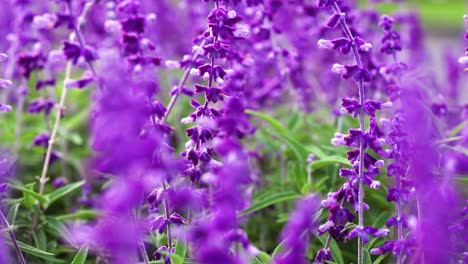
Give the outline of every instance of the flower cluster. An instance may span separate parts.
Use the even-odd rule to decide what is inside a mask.
[[[10,87],[12,84],[12,82],[10,80],[6,79],[0,79],[0,86],[2,89]],[[7,112],[11,111],[11,106],[5,104],[0,104],[0,111],[3,112]],[[7,54],[3,53],[0,53],[0,62],[5,62],[8,58]]]
[[[283,251],[274,259],[274,263],[283,264],[295,263],[302,264],[308,263],[304,257],[304,253],[306,249],[311,236],[315,231],[318,225],[318,224],[314,216],[317,212],[319,210],[320,204],[319,198],[313,195],[309,195],[296,202],[296,208],[291,214],[288,222],[281,233],[282,242],[284,247]]]
[[[0,146],[0,225],[6,236],[0,240],[0,263],[12,263],[14,250],[20,264],[70,261],[117,263],[192,263],[215,264],[273,263],[284,264],[358,263],[388,261],[399,263],[450,263],[467,261],[466,227],[467,209],[463,189],[467,170],[468,116],[462,71],[468,63],[468,52],[460,58],[445,48],[444,63],[431,68],[428,60],[440,61],[424,45],[423,16],[396,3],[392,17],[380,14],[379,0],[374,0],[363,9],[359,1],[331,0],[96,0],[18,1],[0,0],[0,50],[0,112],[16,111],[0,115],[2,141],[11,152]],[[18,180],[4,179],[18,169]]]
[[[411,182],[408,178],[408,168],[409,154],[407,148],[408,144],[404,127],[405,119],[405,115],[401,112],[396,112],[390,122],[388,136],[386,137],[388,144],[391,148],[389,158],[393,159],[392,163],[387,166],[387,176],[395,178],[396,185],[388,189],[387,201],[396,203],[396,215],[390,217],[386,222],[387,227],[394,227],[395,232],[397,239],[393,240],[387,240],[384,244],[376,248],[370,250],[371,254],[384,254],[391,251],[397,258],[397,263],[402,263],[404,256],[411,255],[412,248],[414,244],[414,240],[409,233],[407,237],[405,230],[409,227],[408,220],[403,211],[403,205],[408,204],[413,186]],[[379,72],[385,79],[388,93],[394,104],[398,104],[402,88],[400,86],[404,65],[398,61],[397,51],[401,51],[400,36],[394,28],[394,19],[388,16],[382,16],[379,24],[385,33],[382,39],[382,45],[381,52],[392,57],[392,62],[387,66],[382,66]]]
[[[463,65],[467,65],[468,63],[468,48],[466,48],[465,51],[465,56],[463,56],[459,58],[458,62]],[[466,29],[467,27],[466,31],[464,35],[465,40],[468,40],[468,15],[464,15],[464,22]]]
[[[388,153],[383,147],[386,143],[384,135],[380,128],[376,119],[376,111],[391,106],[391,104],[375,100],[366,99],[366,83],[371,81],[371,76],[361,58],[361,54],[370,52],[372,48],[371,44],[358,37],[355,37],[346,20],[346,14],[342,12],[338,1],[317,1],[317,7],[329,7],[334,12],[327,23],[328,27],[333,28],[340,26],[345,37],[331,40],[319,40],[317,44],[320,48],[337,50],[343,54],[353,53],[355,60],[355,64],[348,65],[334,64],[332,71],[341,75],[345,79],[354,79],[358,85],[359,100],[351,98],[344,98],[341,105],[342,112],[359,118],[360,128],[349,130],[348,134],[337,133],[330,143],[336,146],[343,146],[359,148],[347,152],[352,169],[344,168],[340,169],[340,176],[349,180],[337,191],[329,193],[327,199],[322,202],[322,206],[328,209],[330,213],[327,222],[319,227],[319,234],[329,233],[329,238],[324,248],[316,255],[316,261],[321,263],[331,259],[328,249],[330,237],[338,240],[358,238],[358,263],[362,262],[362,244],[369,241],[368,236],[377,237],[389,235],[389,229],[380,229],[369,226],[364,226],[364,211],[369,209],[368,205],[364,203],[364,184],[374,189],[379,188],[381,183],[373,179],[380,174],[380,168],[385,165],[384,160],[379,160],[366,152],[367,148],[384,157],[388,157]],[[346,208],[346,202],[350,203],[358,215],[358,225],[351,230],[345,227],[354,219],[354,215]],[[370,117],[368,130],[365,126],[365,114]]]

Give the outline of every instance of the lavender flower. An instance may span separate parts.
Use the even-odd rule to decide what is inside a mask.
[[[319,208],[319,199],[312,194],[297,201],[295,211],[289,216],[289,220],[281,234],[283,241],[283,251],[274,259],[274,263],[296,263],[300,264],[304,263],[308,263],[304,255],[311,236],[315,231],[318,226],[318,224],[314,216]],[[327,255],[324,251],[319,258],[324,260],[328,258],[322,254]]]
[[[329,258],[327,252],[331,237],[338,239],[358,237],[358,263],[363,263],[363,243],[368,243],[368,235],[377,237],[387,235],[389,231],[385,231],[371,227],[364,227],[364,210],[368,210],[368,206],[364,202],[364,185],[374,188],[380,188],[380,183],[374,180],[375,176],[379,175],[379,168],[384,165],[383,161],[379,161],[365,152],[369,148],[380,154],[385,156],[386,152],[381,146],[386,142],[375,119],[375,111],[383,108],[383,102],[366,99],[366,89],[364,82],[371,82],[371,76],[362,59],[362,54],[369,52],[373,46],[359,37],[354,37],[354,31],[349,27],[345,13],[342,13],[338,0],[324,1],[318,0],[316,6],[330,8],[335,14],[329,20],[338,22],[329,23],[331,28],[339,23],[345,37],[332,40],[319,40],[318,45],[324,48],[335,49],[345,55],[352,51],[356,63],[349,65],[333,64],[332,72],[339,74],[345,79],[353,78],[358,83],[359,95],[359,100],[344,98],[342,106],[343,112],[352,114],[359,117],[360,128],[350,130],[348,135],[338,134],[332,140],[332,145],[344,145],[350,147],[357,147],[358,149],[348,151],[348,159],[354,169],[341,169],[339,175],[349,179],[336,193],[329,193],[328,199],[323,201],[322,205],[330,210],[329,220],[318,229],[320,233],[329,232],[329,238],[324,248],[316,257],[316,261],[321,262]],[[350,232],[341,232],[345,224],[353,218],[343,206],[345,202],[350,202],[358,214],[358,226]],[[365,131],[365,114],[370,115],[369,132]]]
[[[466,48],[465,52],[465,56],[460,57],[458,60],[459,63],[463,65],[467,65],[468,63],[468,48]],[[468,15],[464,15],[464,23],[466,28],[467,28],[465,33],[464,36],[465,39],[468,40]],[[465,71],[467,70],[466,68]]]
[[[396,112],[391,121],[391,125],[387,140],[392,148],[390,156],[395,161],[387,166],[387,176],[395,178],[396,186],[388,189],[387,200],[396,203],[396,215],[389,218],[386,223],[387,227],[394,227],[396,235],[396,240],[388,240],[381,246],[370,250],[371,254],[384,254],[390,251],[397,257],[397,263],[403,263],[404,255],[411,255],[414,243],[413,237],[405,232],[408,227],[407,218],[403,211],[403,206],[409,202],[409,198],[413,187],[408,177],[408,165],[409,155],[407,147],[407,134],[403,126],[405,119],[405,115],[401,112]],[[383,15],[379,24],[385,33],[382,39],[382,45],[381,52],[391,56],[392,62],[386,67],[381,67],[389,69],[384,73],[388,76],[386,85],[390,87],[389,92],[389,96],[395,102],[399,102],[401,91],[400,83],[403,74],[401,64],[398,60],[397,52],[401,51],[400,37],[394,28],[394,20],[390,17]],[[395,91],[398,91],[395,96]]]

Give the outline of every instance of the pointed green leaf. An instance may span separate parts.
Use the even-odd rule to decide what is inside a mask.
[[[174,255],[171,255],[171,262],[175,264],[183,264],[184,262],[187,250],[186,244],[178,240],[176,243],[176,247],[175,250]],[[175,255],[179,257],[173,257]],[[181,262],[177,262],[180,261],[181,259]]]
[[[49,252],[47,252],[29,245],[24,243],[20,241],[17,241],[20,248],[23,253],[40,258],[51,262],[58,263],[65,263],[65,261],[63,261],[56,259],[54,254]],[[9,238],[7,243],[13,246],[13,245],[10,239]]]
[[[328,157],[318,160],[312,162],[310,165],[312,169],[318,169],[329,165],[340,164],[350,166],[350,165],[349,161],[345,158],[340,156],[328,156]]]
[[[292,200],[295,200],[301,196],[300,194],[293,192],[276,192],[278,193],[273,193],[267,196],[265,196],[260,200],[254,201],[254,203],[248,208],[244,210],[240,213],[240,217],[260,210],[272,205]]]
[[[375,264],[380,264],[386,257],[386,255],[381,255],[372,263]]]
[[[16,220],[17,212],[18,212],[19,204],[17,203],[11,206],[8,213],[7,218],[10,224],[10,225],[14,225]]]
[[[46,195],[47,198],[48,196],[49,203],[46,205],[48,206],[59,199],[74,191],[78,189],[83,185],[85,184],[85,181],[80,181],[78,182],[72,183],[62,187]]]
[[[38,200],[41,204],[46,204],[49,200],[44,196],[37,193],[33,190],[33,185],[34,187],[35,183],[31,183],[24,186],[23,186],[16,184],[9,184],[9,187],[23,192],[24,200],[24,204],[29,208],[31,208],[35,201],[34,199]]]
[[[365,264],[372,264],[372,260],[368,250],[364,249],[363,262]]]
[[[278,120],[260,112],[255,111],[251,110],[246,110],[245,112],[248,114],[252,115],[259,118],[263,120],[269,124],[275,129],[281,133],[287,134],[288,132],[288,131]]]
[[[257,256],[257,258],[261,260],[263,263],[270,264],[272,261],[271,257],[268,253],[261,251],[260,251]]]
[[[56,216],[54,218],[61,221],[65,220],[74,219],[81,219],[85,220],[94,219],[100,213],[94,210],[84,209],[81,210],[79,210],[73,213]]]
[[[73,259],[71,264],[84,264],[87,258],[89,246],[86,244],[84,244],[79,250],[78,252]]]

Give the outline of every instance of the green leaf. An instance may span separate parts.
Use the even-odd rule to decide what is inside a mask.
[[[254,256],[250,258],[250,263],[253,264],[263,264],[263,262],[255,256]]]
[[[273,258],[277,256],[283,249],[283,245],[284,241],[281,241],[275,248],[272,254],[272,256]]]
[[[255,111],[251,110],[246,110],[245,112],[248,114],[252,115],[259,118],[263,120],[269,124],[275,129],[281,133],[286,134],[288,133],[288,130],[277,120],[267,115],[260,112]]]
[[[32,233],[34,242],[35,242],[36,247],[42,250],[47,250],[47,237],[43,229],[39,229]]]
[[[11,206],[8,213],[7,218],[10,224],[10,225],[14,225],[16,220],[17,212],[18,212],[19,204],[17,203]]]
[[[72,183],[62,187],[46,195],[47,199],[48,197],[49,202],[47,205],[47,207],[54,202],[72,192],[76,190],[86,183],[84,182],[86,181],[80,181],[78,182]]]
[[[306,195],[311,192],[312,184],[310,183],[306,183],[302,186],[301,190],[301,194]]]
[[[346,158],[339,156],[329,156],[327,157],[319,160],[313,161],[314,162],[310,163],[310,167],[313,169],[318,169],[329,165],[340,164],[344,165],[351,166],[349,162]]]
[[[182,241],[177,241],[175,251],[173,255],[170,255],[171,259],[171,262],[174,264],[183,264],[184,262],[187,250],[185,243],[181,242]],[[176,256],[178,257],[173,257]]]
[[[269,116],[262,113],[250,110],[246,110],[246,113],[257,117],[261,119],[269,124],[273,127],[273,130],[265,130],[270,134],[276,137],[288,145],[289,148],[294,152],[299,163],[305,163],[308,153],[304,146],[289,136],[290,132],[277,120]]]
[[[375,264],[380,264],[386,257],[386,255],[381,255],[372,263]]]
[[[98,212],[94,210],[82,209],[83,210],[79,210],[74,213],[67,214],[55,216],[54,218],[61,221],[65,220],[74,219],[79,219],[86,220],[93,219],[100,214]]]
[[[325,182],[329,179],[328,177],[324,177],[318,180],[315,180],[315,178],[312,179],[313,183],[312,190],[321,191],[322,191],[322,189],[326,188]]]
[[[71,264],[84,264],[87,258],[89,246],[86,244],[84,244],[79,250],[73,259]]]
[[[366,249],[364,249],[363,252],[363,263],[366,264],[372,264],[372,260],[368,250]]]
[[[68,242],[66,243],[72,244],[73,246],[73,242],[71,233],[65,225],[58,220],[52,217],[46,217],[45,220],[46,226],[50,232],[54,235],[62,238]]]
[[[461,123],[455,127],[450,131],[449,136],[453,137],[457,135],[462,129],[463,131],[463,127],[464,129],[467,124],[468,126],[468,122],[466,121],[465,121]]]
[[[309,153],[313,154],[320,159],[323,159],[327,157],[328,156],[322,149],[317,146],[313,145],[310,145],[306,147],[306,149]]]
[[[297,111],[293,113],[291,118],[290,118],[288,122],[287,127],[290,130],[292,130],[296,128],[300,120],[300,113],[301,112]]]
[[[56,259],[54,254],[31,246],[20,241],[17,241],[20,248],[23,253],[40,258],[46,260],[56,263],[65,263],[65,261],[60,260]],[[7,243],[13,246],[13,245],[9,238]]]
[[[267,263],[268,264],[272,262],[271,256],[267,253],[262,251],[260,251],[257,256],[257,258],[261,260],[263,263]]]
[[[184,258],[181,257],[177,255],[173,254],[169,254],[170,260],[171,260],[171,264],[183,264],[184,262]]]
[[[46,204],[48,201],[47,197],[44,196],[37,193],[33,190],[35,183],[31,183],[24,186],[23,186],[16,184],[9,184],[9,187],[23,192],[24,199],[24,203],[26,207],[31,208],[35,202],[34,198],[42,204]]]
[[[288,191],[285,192],[273,193],[267,196],[263,196],[261,200],[254,201],[254,203],[248,208],[244,210],[240,213],[240,217],[260,210],[272,205],[283,202],[292,200],[296,200],[298,198],[302,196],[297,193]]]

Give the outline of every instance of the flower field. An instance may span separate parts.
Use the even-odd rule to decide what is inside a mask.
[[[463,1],[337,0],[0,0],[0,229],[0,264],[20,263],[123,264],[320,264],[325,263],[352,264],[407,263],[421,264],[468,264],[468,24],[467,5]]]

